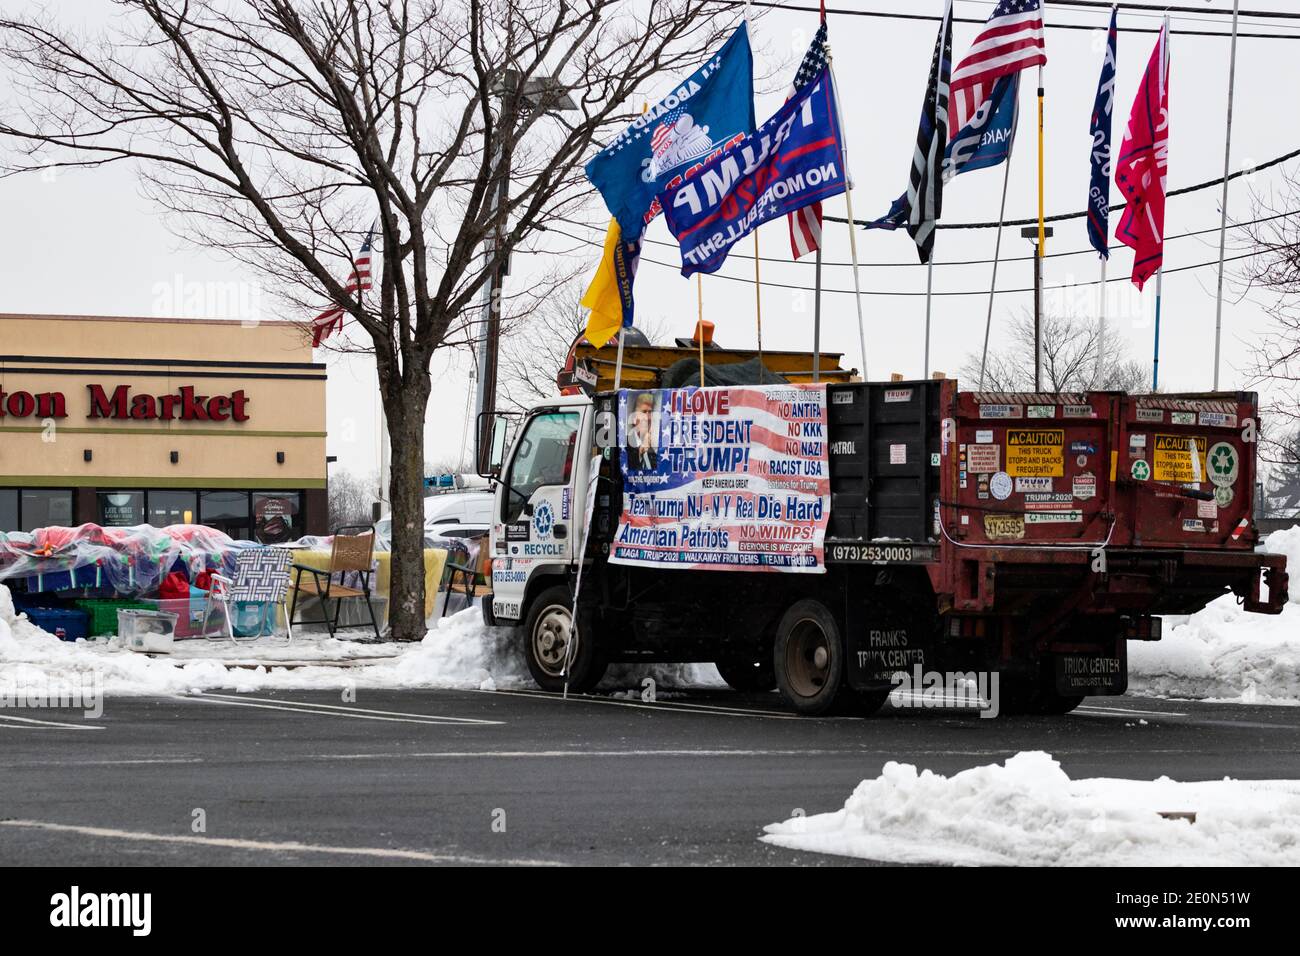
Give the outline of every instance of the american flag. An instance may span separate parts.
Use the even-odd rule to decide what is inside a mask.
[[[815,202],[790,213],[788,217],[792,254],[795,259],[819,249],[822,229],[822,202]],[[796,73],[786,98],[787,102],[798,91],[827,66],[827,25],[823,11],[821,23]]]
[[[344,289],[351,295],[370,289],[372,285],[371,270],[371,258],[372,242],[376,223],[368,233],[354,261],[352,269]],[[325,338],[342,329],[345,313],[342,307],[336,304],[313,318],[313,347],[318,347]]]
[[[1041,0],[1000,0],[967,54],[957,65],[952,75],[951,86],[954,119],[950,127],[953,135],[965,128],[991,93],[998,79],[1030,67],[1046,64]]]
[[[660,124],[653,130],[651,143],[652,151],[657,156],[666,145],[673,131],[674,127],[684,110],[680,107],[665,114]]]

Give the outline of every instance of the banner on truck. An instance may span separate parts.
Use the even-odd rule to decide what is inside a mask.
[[[826,389],[809,384],[623,391],[619,393],[618,436],[625,497],[609,560],[614,563],[653,567],[730,570],[772,570],[807,573],[824,573],[824,540],[830,505]]]

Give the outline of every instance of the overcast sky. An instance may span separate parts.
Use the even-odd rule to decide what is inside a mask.
[[[0,180],[0,210],[8,227],[0,238],[0,312],[153,315],[170,303],[171,289],[208,289],[237,281],[245,299],[226,308],[259,308],[261,318],[288,318],[257,298],[257,277],[213,252],[188,246],[168,231],[127,167]],[[853,205],[857,218],[880,216],[905,186],[937,23],[832,14],[829,29],[854,180]],[[1046,70],[1047,214],[1082,210],[1089,183],[1089,122],[1101,61],[1108,11],[1055,8],[1049,1]],[[1213,0],[1202,13],[1174,16],[1171,46],[1170,190],[1222,175],[1229,44],[1226,38],[1180,35],[1180,30],[1227,29],[1229,0]],[[1300,145],[1300,22],[1243,21],[1243,31],[1284,33],[1295,39],[1240,39],[1231,168],[1263,163]],[[858,232],[870,376],[922,375],[926,274],[906,233]],[[992,258],[997,230],[940,231],[936,244],[931,367],[955,374],[983,337],[990,266],[942,266],[945,261]],[[1160,382],[1165,390],[1208,390],[1212,381],[1216,270],[1212,267],[1165,275]],[[328,452],[359,474],[376,470],[377,445],[373,362],[329,355]],[[677,335],[689,335],[696,316],[695,281],[681,278],[675,246],[648,244],[637,281],[637,308]],[[449,353],[436,357],[425,454],[429,461],[457,458],[463,445],[469,356]],[[705,313],[725,347],[755,345],[753,261],[735,258],[704,282]],[[1125,30],[1159,27],[1159,6],[1120,13],[1115,137],[1118,144],[1156,35]],[[1268,323],[1260,293],[1225,305],[1222,388],[1246,387],[1253,345]],[[817,24],[815,12],[767,11],[752,25],[759,74],[775,62],[796,64]],[[764,341],[768,348],[811,348],[812,292],[769,286],[763,293]],[[1140,297],[1126,281],[1109,285],[1108,311],[1114,336],[1145,364],[1151,362],[1155,280]],[[1012,159],[1007,219],[1036,214],[1033,81],[1021,85],[1021,130]],[[1002,167],[962,175],[945,189],[944,222],[996,220],[1003,177]],[[846,364],[860,367],[853,296],[828,291],[823,300],[823,348],[846,353]],[[1218,187],[1169,200],[1167,236],[1218,226]],[[532,262],[516,261],[514,283],[555,252],[595,265],[607,216],[593,202],[587,229],[568,227],[593,243],[587,247],[559,237]],[[1217,260],[1217,233],[1167,242],[1164,261],[1169,269]],[[1097,279],[1098,259],[1090,253],[1046,260],[1047,285]],[[1250,190],[1272,190],[1296,160],[1232,184],[1230,214],[1249,219]],[[812,265],[765,261],[762,279],[812,290]],[[942,0],[855,0],[844,7],[939,14]],[[1048,253],[1089,249],[1082,219],[1059,224]],[[1029,292],[998,296],[994,311],[994,347],[1009,316],[1032,306]],[[789,259],[789,239],[783,221],[760,230],[763,256]],[[1002,262],[998,287],[1023,290],[1032,285],[1032,262]],[[847,226],[827,222],[825,256],[831,264],[849,261]],[[1095,291],[1049,292],[1048,302],[1096,314]],[[760,121],[781,105],[783,75],[755,101]],[[824,270],[825,289],[852,290],[851,270],[835,264]],[[1028,256],[1030,245],[1011,228],[1003,232],[1003,258]],[[1113,242],[1110,277],[1129,275],[1132,251]],[[960,59],[978,28],[971,23],[954,26],[954,59]],[[956,16],[986,18],[993,3],[957,0]],[[1250,10],[1295,10],[1294,0],[1248,0]],[[102,21],[101,0],[76,5],[89,22]],[[661,218],[648,231],[651,240],[671,241]],[[664,96],[678,78],[665,76],[647,98]],[[843,197],[826,202],[827,215],[843,215]],[[1084,23],[1094,30],[1052,29],[1052,23]],[[196,315],[182,301],[172,314]]]

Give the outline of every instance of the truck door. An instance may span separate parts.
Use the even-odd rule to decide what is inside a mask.
[[[574,471],[576,462],[587,458],[577,453],[583,413],[582,408],[554,408],[534,413],[524,424],[503,474],[498,514],[493,515],[498,528],[494,537],[506,546],[496,551],[493,569],[493,612],[500,618],[519,620],[523,613],[523,601],[530,577],[545,565],[566,567],[572,562],[578,530],[574,517],[581,504],[575,501]]]

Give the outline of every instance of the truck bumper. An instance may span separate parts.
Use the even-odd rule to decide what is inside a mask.
[[[1073,605],[1079,614],[1138,613],[1192,613],[1228,590],[1235,594],[1248,611],[1278,615],[1289,598],[1285,556],[1244,551],[1109,549],[1102,552],[1019,548],[993,548],[959,556],[953,579],[953,610],[965,612],[1013,613],[1031,610],[1035,603],[1046,602],[1059,608],[1062,603]]]

